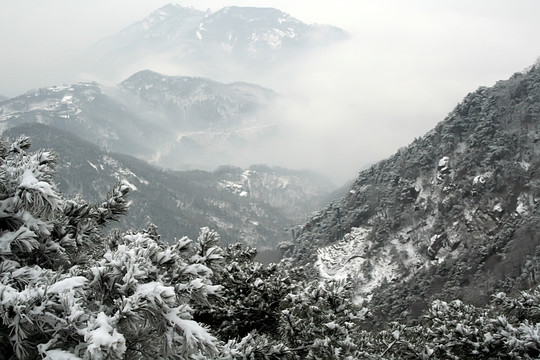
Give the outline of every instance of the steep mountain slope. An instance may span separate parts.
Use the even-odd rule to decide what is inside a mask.
[[[311,46],[320,46],[327,42],[342,39],[345,35],[342,30],[330,26],[308,25],[279,10],[271,8],[241,7],[232,6],[224,8],[202,19],[195,34],[200,44],[206,44],[197,49],[200,53],[199,58],[206,58],[207,50],[210,45],[218,45],[234,59],[240,62],[257,61],[258,64],[275,62],[282,56],[288,55],[285,51],[292,51]]]
[[[104,152],[94,144],[84,141],[68,132],[45,125],[32,123],[12,128],[3,133],[5,137],[16,138],[22,134],[30,137],[34,148],[51,149],[60,155],[60,164],[56,178],[59,183],[59,189],[66,194],[73,196],[80,194],[86,199],[95,200],[103,198],[115,182],[122,180],[127,181],[133,190],[130,196],[132,202],[129,213],[122,223],[122,228],[141,229],[151,222],[159,226],[160,234],[167,240],[186,235],[196,239],[200,227],[208,226],[219,232],[225,243],[241,241],[259,248],[275,248],[278,242],[291,238],[284,230],[291,223],[303,220],[291,215],[305,214],[320,206],[320,200],[333,188],[331,184],[315,174],[258,166],[246,170],[230,167],[213,172],[196,171],[180,172],[165,171],[132,157],[115,153]]]
[[[296,224],[304,222],[309,213],[310,209],[317,209],[326,200],[330,193],[336,186],[327,179],[314,172],[307,170],[291,170],[263,165],[253,165],[246,170],[236,167],[224,166],[217,169],[214,173],[220,180],[219,187],[224,188],[241,197],[249,197],[278,209],[290,220],[290,224]]]
[[[104,39],[97,43],[90,49],[89,53],[99,59],[107,54],[109,58],[121,59],[123,53],[134,53],[143,49],[150,50],[158,50],[170,42],[175,42],[179,40],[185,40],[189,37],[186,35],[195,28],[205,16],[204,12],[191,8],[182,7],[178,5],[169,4],[158,9],[142,20],[135,23],[129,26],[113,36]]]
[[[284,62],[292,56],[298,55],[301,50],[319,47],[325,44],[343,39],[347,36],[341,29],[330,26],[308,25],[277,9],[249,7],[226,7],[214,13],[210,11],[204,12],[178,5],[169,4],[153,12],[146,18],[128,27],[117,34],[103,40],[93,46],[85,57],[94,61],[89,66],[91,72],[113,75],[124,68],[136,68],[138,64],[158,61],[179,64],[201,71],[208,76],[211,69],[230,70],[231,66],[256,69],[267,68],[279,62]]]
[[[85,139],[113,151],[120,151],[137,156],[143,156],[151,151],[146,142],[142,141],[143,136],[151,138],[156,136],[153,126],[120,104],[105,92],[104,88],[96,83],[80,83],[69,86],[55,86],[32,91],[5,101],[0,102],[0,129],[3,130],[26,123],[33,122],[41,123],[68,130],[79,135]]]
[[[359,301],[369,302],[377,324],[381,321],[416,317],[430,299],[436,296],[440,298],[460,298],[472,303],[483,304],[499,290],[512,291],[536,283],[540,250],[540,215],[536,200],[540,195],[540,132],[540,63],[531,68],[489,88],[482,87],[470,94],[433,130],[387,159],[360,173],[346,197],[332,203],[311,218],[293,244],[289,244],[287,253],[294,261],[313,264],[322,277],[349,278],[355,282]]]
[[[127,93],[139,97],[141,109],[166,116],[171,120],[168,124],[179,130],[205,130],[210,127],[220,130],[227,130],[238,125],[247,116],[253,116],[263,105],[267,105],[278,96],[272,91],[253,84],[243,83],[224,84],[203,78],[182,76],[167,76],[147,70],[138,72],[119,84],[119,88]]]
[[[151,160],[160,166],[178,169],[187,168],[212,169],[223,164],[234,163],[235,156],[264,138],[270,137],[275,129],[259,114],[268,108],[277,95],[270,90],[246,83],[223,84],[208,79],[192,77],[170,77],[147,71],[142,71],[132,76],[120,84],[118,88],[106,88],[96,83],[80,83],[69,86],[57,86],[36,90],[17,97],[0,102],[0,130],[30,122],[43,123],[75,133],[83,138],[111,151],[125,153],[147,160]]]

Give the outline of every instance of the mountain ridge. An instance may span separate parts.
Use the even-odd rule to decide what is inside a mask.
[[[95,82],[83,82],[71,85],[54,86],[31,91],[19,96],[0,102],[0,131],[27,122],[40,122],[68,130],[111,151],[130,154],[155,163],[160,166],[175,169],[194,167],[209,170],[223,164],[233,163],[235,155],[244,151],[245,147],[254,146],[262,137],[269,138],[276,129],[275,124],[270,123],[260,114],[279,96],[272,91],[259,86],[241,82],[225,84],[210,79],[197,77],[168,76],[149,71],[142,71],[131,76],[115,88],[103,86]]]
[[[238,68],[255,70],[263,67],[269,69],[277,63],[286,63],[291,56],[298,56],[303,49],[320,47],[347,38],[347,34],[341,29],[329,25],[307,24],[275,8],[247,7],[232,6],[223,8],[215,12],[198,10],[177,5],[168,4],[152,12],[149,16],[102,40],[93,45],[81,60],[87,72],[109,77],[116,77],[127,67],[132,73],[141,69],[140,63],[167,63],[175,66],[188,67],[194,72],[213,78],[221,71],[229,72]]]
[[[485,304],[496,291],[516,291],[529,285],[527,278],[534,275],[533,259],[540,244],[540,238],[535,231],[540,219],[536,200],[540,194],[539,165],[540,81],[540,68],[537,64],[527,71],[514,74],[510,79],[498,82],[491,88],[482,87],[466,96],[447,117],[432,130],[392,156],[361,172],[345,198],[335,201],[313,215],[294,242],[283,245],[290,261],[311,266],[312,271],[320,276],[353,280],[359,301],[371,307],[378,323],[406,318],[414,319],[432,298],[459,299],[477,304]]]
[[[33,148],[50,149],[59,155],[60,161],[56,178],[60,191],[70,196],[80,196],[95,202],[105,196],[115,182],[124,181],[132,188],[130,212],[120,225],[122,229],[139,228],[150,223],[157,225],[164,239],[171,242],[175,237],[184,235],[196,237],[201,227],[209,226],[219,232],[225,244],[240,241],[260,249],[275,249],[278,243],[291,237],[283,229],[305,217],[309,212],[320,206],[320,202],[334,186],[316,174],[258,165],[245,169],[234,167],[223,167],[213,172],[201,171],[176,171],[164,170],[128,155],[104,151],[94,144],[83,140],[67,131],[36,123],[28,123],[6,130],[2,135],[14,139],[22,135],[29,136]]]

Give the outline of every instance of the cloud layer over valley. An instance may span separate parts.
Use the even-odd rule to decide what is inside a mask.
[[[540,55],[540,46],[538,42],[540,3],[531,0],[511,1],[400,1],[396,0],[351,2],[346,0],[301,2],[271,1],[182,1],[180,5],[215,11],[229,5],[267,7],[278,8],[307,23],[321,23],[341,27],[349,34],[347,40],[306,53],[278,67],[246,71],[240,67],[235,67],[226,72],[180,66],[160,57],[146,59],[134,67],[128,67],[115,76],[104,77],[75,67],[72,72],[66,71],[71,60],[76,58],[95,42],[143,18],[168,1],[113,1],[75,2],[64,0],[41,2],[34,0],[8,0],[0,5],[0,31],[5,34],[2,53],[10,55],[0,58],[0,95],[14,96],[32,88],[85,80],[95,80],[105,85],[116,84],[138,70],[149,69],[167,75],[189,75],[209,77],[220,82],[249,81],[271,89],[283,96],[264,122],[281,124],[282,136],[278,142],[261,143],[257,149],[237,159],[242,163],[265,163],[294,168],[308,168],[323,172],[338,183],[353,178],[362,167],[389,155],[430,129],[438,122],[469,92],[480,86],[489,86],[532,64]]]

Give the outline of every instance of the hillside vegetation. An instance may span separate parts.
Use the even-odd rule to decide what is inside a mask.
[[[370,304],[379,323],[387,320],[416,319],[432,298],[458,299],[484,306],[497,291],[514,291],[527,288],[537,282],[539,246],[539,215],[537,201],[540,194],[540,132],[540,65],[536,65],[490,88],[482,87],[470,94],[431,131],[390,157],[361,172],[346,197],[334,202],[314,215],[295,242],[286,246],[292,261],[314,266],[315,271],[326,277],[351,279],[355,283],[358,300]]]

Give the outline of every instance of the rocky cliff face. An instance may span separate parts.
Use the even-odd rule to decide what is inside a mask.
[[[293,244],[284,245],[294,261],[311,264],[321,276],[352,279],[357,287],[358,300],[369,302],[376,315],[383,319],[416,316],[431,297],[462,298],[470,302],[483,303],[496,291],[518,289],[535,280],[538,267],[535,263],[540,237],[537,230],[540,224],[537,200],[540,195],[540,64],[536,65],[490,88],[483,87],[470,94],[433,130],[387,159],[360,173],[346,197],[334,202],[314,215]]]

